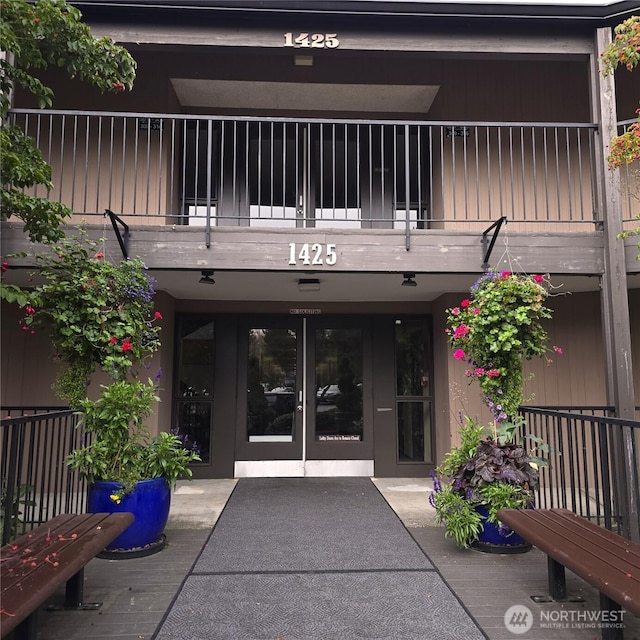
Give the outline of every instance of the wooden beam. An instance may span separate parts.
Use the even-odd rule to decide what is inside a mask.
[[[618,134],[614,74],[605,77],[600,73],[599,56],[612,40],[611,28],[601,28],[596,33],[596,47],[591,61],[592,71],[592,101],[596,121],[600,122],[600,147],[596,163],[596,177],[598,208],[601,217],[603,230],[605,270],[602,279],[602,290],[601,299],[606,363],[608,404],[615,406],[617,417],[633,420],[635,416],[635,405],[630,321],[627,278],[625,262],[625,247],[619,236],[623,229],[621,200],[622,196],[619,171],[610,171],[604,164],[612,138]],[[616,443],[618,485],[626,495],[621,496],[624,524],[634,541],[640,540],[640,517],[638,511],[637,487],[634,481],[636,461],[634,456],[631,430],[627,428],[620,441]]]

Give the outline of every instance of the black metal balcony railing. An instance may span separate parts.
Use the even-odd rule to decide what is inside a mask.
[[[65,464],[65,458],[72,451],[80,446],[81,435],[76,428],[77,416],[74,411],[66,410],[43,411],[32,415],[27,415],[27,408],[3,408],[3,412],[20,417],[4,417],[0,422],[0,452],[1,492],[2,544],[60,513],[81,513],[85,511],[86,497],[86,484],[75,471],[70,470]]]
[[[521,407],[526,423],[523,434],[532,434],[550,445],[549,466],[540,468],[540,483],[537,495],[537,506],[541,508],[566,508],[607,528],[632,538],[639,536],[640,484],[638,469],[640,462],[640,421],[626,420],[608,417],[609,408],[572,408],[548,409]]]
[[[130,223],[269,227],[441,229],[474,230],[503,216],[521,230],[589,230],[599,216],[594,203],[595,125],[570,123],[521,123],[322,120],[39,110],[12,110],[11,121],[31,135],[52,167],[54,188],[47,196],[67,204],[78,216],[101,215],[108,208]]]

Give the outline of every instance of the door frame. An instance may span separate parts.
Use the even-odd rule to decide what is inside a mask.
[[[236,448],[234,470],[235,477],[352,475],[373,476],[372,354],[373,344],[370,318],[358,315],[340,316],[326,315],[310,317],[279,315],[257,315],[240,317],[238,337],[238,387],[236,433]],[[297,368],[302,374],[296,375],[295,396],[297,408],[294,412],[293,438],[291,442],[248,442],[246,434],[247,394],[242,390],[247,389],[248,365],[248,331],[253,328],[282,328],[295,330],[297,342]],[[315,439],[316,393],[315,376],[315,331],[321,328],[357,328],[362,330],[363,370],[363,435],[361,441],[320,442]]]

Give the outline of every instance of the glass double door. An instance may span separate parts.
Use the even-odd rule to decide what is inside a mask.
[[[284,317],[259,317],[243,320],[240,329],[238,418],[236,440],[236,475],[367,475],[373,472],[373,444],[371,420],[370,329],[366,319],[288,316]]]

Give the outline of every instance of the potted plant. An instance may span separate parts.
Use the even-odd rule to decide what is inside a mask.
[[[548,335],[542,325],[543,320],[551,317],[552,311],[546,306],[548,281],[541,275],[530,276],[508,272],[497,273],[487,272],[471,287],[470,294],[458,306],[447,309],[447,332],[455,359],[467,362],[466,376],[479,384],[483,398],[493,416],[493,423],[486,427],[466,416],[460,431],[461,443],[448,452],[434,474],[434,490],[429,499],[436,512],[437,520],[445,525],[446,531],[460,546],[505,552],[526,550],[531,547],[514,533],[501,526],[496,515],[500,508],[531,508],[534,503],[534,492],[538,484],[538,467],[548,462],[535,454],[548,452],[549,447],[530,434],[524,441],[516,439],[524,422],[517,412],[523,401],[523,361],[546,354]],[[526,441],[532,442],[532,450],[527,450]],[[553,346],[554,352],[563,353],[559,347]]]
[[[162,534],[169,513],[170,491],[179,477],[191,477],[190,463],[200,460],[196,447],[187,447],[179,434],[162,432],[152,439],[145,424],[159,399],[156,392],[161,372],[152,377],[148,375],[148,359],[158,349],[161,314],[153,309],[154,283],[139,257],[114,263],[107,260],[98,242],[89,239],[85,230],[81,228],[78,236],[63,240],[36,256],[39,267],[38,275],[44,282],[15,296],[25,312],[21,330],[33,333],[37,324],[48,330],[60,369],[53,386],[57,395],[80,413],[79,427],[84,431],[84,445],[70,454],[67,462],[89,480],[88,511],[133,511],[137,520],[110,545],[109,549],[135,550],[138,554],[162,548],[164,540]],[[96,398],[87,394],[92,376],[98,369],[106,375],[109,382],[101,385]]]

